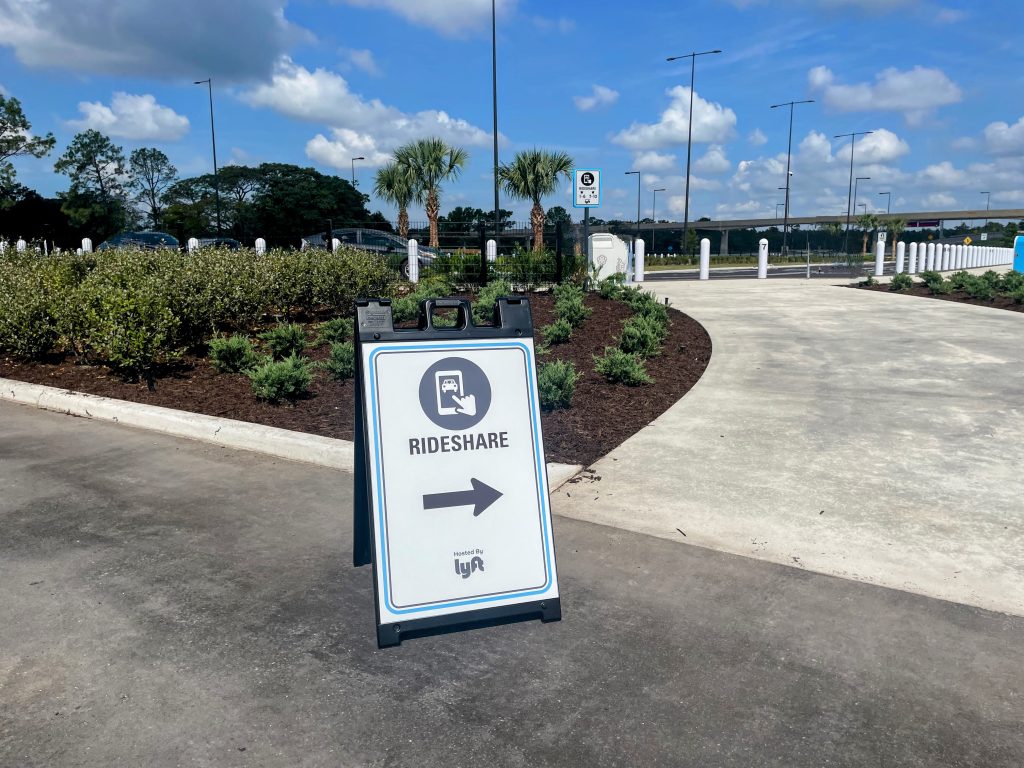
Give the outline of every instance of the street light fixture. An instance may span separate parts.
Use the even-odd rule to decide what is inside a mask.
[[[891,192],[878,192],[877,195],[887,195],[887,217],[891,212]]]
[[[652,190],[653,194],[652,203],[652,222],[651,245],[651,253],[656,253],[654,245],[655,237],[656,211],[656,197],[658,192],[665,191],[667,190],[664,188],[657,188]]]
[[[638,190],[637,197],[637,208],[636,233],[634,243],[634,248],[636,247],[635,240],[639,238],[640,216],[640,194],[641,178],[640,171],[629,171],[624,173],[627,175],[637,175]]]
[[[856,136],[870,135],[874,131],[865,131],[863,132],[854,132],[847,134],[837,135],[833,138],[838,138],[851,137],[851,143],[850,183],[848,194],[848,202],[846,218],[846,227],[844,235],[844,255],[847,251],[848,239],[850,224],[851,206],[853,198],[853,167]]]
[[[858,197],[857,188],[860,180],[870,180],[870,177],[856,177],[854,184],[853,199],[855,208],[859,205],[858,201]]]
[[[867,203],[859,203],[858,205],[859,207],[863,207],[864,211],[864,215],[867,215]]]
[[[785,202],[785,212],[782,254],[786,256],[788,249],[788,221],[789,213],[791,173],[791,153],[793,122],[793,113],[794,105],[814,103],[813,100],[792,101],[773,105],[769,108],[773,109],[784,106],[789,106],[789,133],[787,155],[786,191]]]
[[[985,191],[979,193],[986,196],[986,212],[990,211],[990,198],[991,192]],[[985,228],[987,229],[989,222],[988,218],[986,216],[985,224]]]
[[[208,88],[210,112],[211,135],[214,173],[214,182],[216,209],[217,233],[219,237],[221,233],[221,210],[219,192],[219,186],[218,171],[216,155],[216,148],[212,94],[212,79],[208,78],[204,80],[194,81],[195,85],[207,84]]]
[[[776,211],[775,218],[779,220],[779,210],[780,206],[783,207],[785,206],[785,202],[779,202],[781,203],[776,203]],[[786,189],[784,188],[779,188],[782,189]]]
[[[354,164],[357,160],[361,161],[365,160],[365,157],[360,156],[358,157],[351,158],[351,180],[353,188],[357,187],[356,186],[356,182],[354,168]]]
[[[669,62],[685,58],[691,58],[691,69],[690,98],[688,120],[687,163],[686,168],[686,180],[684,206],[684,222],[683,247],[685,251],[688,240],[688,226],[689,222],[688,215],[690,180],[693,114],[693,104],[695,69],[695,61],[697,56],[709,55],[723,53],[720,49],[709,51],[693,53],[670,57],[665,60]]]

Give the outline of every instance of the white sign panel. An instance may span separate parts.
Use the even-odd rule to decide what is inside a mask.
[[[366,343],[362,346],[367,429],[377,583],[379,625],[558,597],[558,593],[532,340],[515,338],[401,343]]]
[[[601,171],[596,169],[574,169],[574,208],[587,208],[600,206],[601,186]]]

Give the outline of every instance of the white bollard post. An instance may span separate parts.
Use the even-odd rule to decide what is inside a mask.
[[[935,268],[935,243],[929,242],[926,247],[926,251],[925,270],[922,271],[933,271]]]
[[[6,251],[7,244],[6,240],[0,239],[0,256],[2,256]]]
[[[487,239],[485,246],[485,252],[487,261],[491,262],[495,262],[497,257],[497,242],[493,239]]]
[[[93,244],[91,238],[83,238],[82,241],[81,251],[84,253],[92,253],[93,249]]]
[[[332,253],[337,251],[341,245],[341,241],[337,238],[332,238],[331,249]]]
[[[408,271],[408,277],[411,283],[418,283],[419,277],[418,242],[414,239],[409,239],[407,247]]]
[[[896,260],[895,273],[899,274],[904,272],[905,254],[906,244],[901,241],[897,243]]]
[[[77,248],[76,251],[76,256],[80,256],[84,255],[84,251],[83,248]]]
[[[633,282],[643,282],[645,275],[645,241],[641,238],[636,238],[633,266]]]
[[[27,242],[23,239],[19,238],[16,244],[16,248],[17,252],[25,252],[27,247]]]
[[[908,262],[908,274],[911,275],[916,274],[918,267],[917,263],[918,243],[914,242],[909,245]]]
[[[257,255],[262,255],[266,253],[266,240],[263,238],[257,238],[255,242],[255,248]]]
[[[758,264],[757,279],[766,279],[767,275],[768,257],[768,240],[764,238],[759,240]]]
[[[710,255],[710,240],[704,237],[700,242],[700,255],[699,280],[709,280]]]
[[[874,276],[879,277],[884,274],[884,265],[885,245],[884,241],[880,240],[876,242],[875,257]]]
[[[187,244],[187,248],[189,253],[196,251],[199,247],[199,242],[197,238],[193,237],[188,239]]]
[[[951,257],[951,246],[948,244],[943,244],[941,251],[941,256],[937,253],[937,262],[939,262],[938,271],[948,271]]]

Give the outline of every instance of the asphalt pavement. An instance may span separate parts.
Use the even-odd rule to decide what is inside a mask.
[[[852,274],[847,266],[828,264],[811,264],[810,277],[814,279],[826,278],[831,280],[864,277],[873,272],[873,266],[865,266],[861,274]],[[692,280],[699,280],[699,268],[675,269],[653,270],[645,272],[645,281]],[[748,279],[757,277],[757,265],[748,267],[717,267],[710,270],[709,279]],[[807,264],[788,264],[786,265],[769,265],[766,278],[807,278]],[[895,261],[886,261],[884,265],[883,273],[889,275],[895,272]]]
[[[551,625],[533,621],[416,638],[384,652],[375,648],[371,572],[350,567],[351,475],[0,402],[0,766],[638,766],[862,766],[1018,768],[1024,761],[1022,619],[561,517],[555,519],[564,619]]]

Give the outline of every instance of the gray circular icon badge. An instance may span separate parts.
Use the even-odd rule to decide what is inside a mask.
[[[431,421],[442,428],[452,430],[464,430],[472,427],[481,421],[488,411],[491,401],[491,389],[488,379],[479,366],[466,359],[458,357],[449,357],[436,362],[427,369],[420,381],[419,396],[422,409]]]

